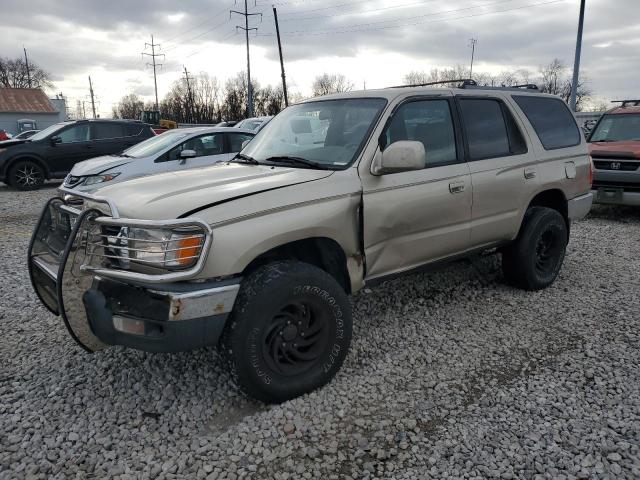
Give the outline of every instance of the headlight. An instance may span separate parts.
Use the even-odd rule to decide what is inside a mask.
[[[108,240],[109,247],[105,248],[107,257],[117,261],[121,268],[129,268],[129,263],[133,262],[153,267],[173,269],[187,268],[193,266],[200,256],[205,239],[205,234],[200,230],[179,231],[164,229],[154,229],[122,227],[119,231],[104,235]]]
[[[92,185],[96,184],[110,181],[114,179],[121,174],[118,172],[113,173],[98,175],[87,176],[84,182],[84,185]]]

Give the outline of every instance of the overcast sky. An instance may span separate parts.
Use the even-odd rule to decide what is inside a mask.
[[[249,0],[249,11],[264,14],[250,18],[250,26],[259,28],[250,34],[252,77],[263,85],[281,82],[271,3],[277,5],[289,88],[308,96],[313,77],[324,72],[345,74],[360,89],[397,85],[408,71],[468,64],[470,57],[469,38],[477,38],[475,70],[495,72],[525,68],[533,71],[557,57],[572,66],[580,0],[256,0]],[[2,0],[0,56],[13,57],[21,55],[24,44],[31,60],[52,73],[56,91],[68,96],[73,111],[76,99],[88,100],[88,75],[91,75],[101,114],[106,117],[122,95],[133,92],[153,99],[153,75],[140,56],[152,33],[165,56],[158,77],[158,92],[161,99],[173,81],[181,76],[183,65],[192,73],[206,72],[222,81],[247,67],[243,32],[236,33],[235,25],[243,25],[244,17],[229,14],[230,9],[244,9],[243,1],[223,0]],[[640,96],[640,0],[587,0],[581,72],[598,98],[605,100]]]

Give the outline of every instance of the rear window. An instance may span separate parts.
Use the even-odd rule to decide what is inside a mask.
[[[126,132],[126,136],[138,136],[142,132],[143,126],[144,125],[138,124],[128,124],[125,126]]]
[[[567,106],[562,100],[553,98],[534,96],[513,96],[513,98],[522,110],[533,127],[541,142],[545,150],[550,150],[575,146],[581,144],[581,136],[573,116]]]

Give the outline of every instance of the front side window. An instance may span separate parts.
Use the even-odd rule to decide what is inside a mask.
[[[38,132],[31,137],[32,141],[36,141],[44,139],[51,135],[55,134],[58,131],[65,127],[69,123],[59,123],[50,126]]]
[[[550,97],[515,95],[512,97],[522,110],[533,127],[541,142],[545,150],[550,150],[575,146],[581,144],[581,135],[574,118],[567,106],[562,100]]]
[[[379,98],[350,98],[346,99],[312,101],[291,106],[280,113],[263,128],[260,133],[244,150],[243,154],[261,163],[276,164],[285,164],[292,167],[306,168],[341,169],[347,168],[357,157],[374,125],[386,104],[386,100]]]
[[[395,142],[403,140],[418,141],[424,144],[426,155],[426,166],[429,167],[449,164],[457,162],[457,152],[454,125],[449,101],[440,99],[436,100],[430,100],[412,101],[401,106],[394,114],[383,136],[383,148]]]
[[[89,141],[89,124],[82,124],[80,125],[76,125],[62,131],[58,135],[58,136],[63,144],[69,143]]]
[[[167,154],[166,160],[171,161],[181,159],[180,155],[183,150],[192,150],[196,152],[196,157],[215,155],[222,154],[224,150],[223,137],[223,133],[214,133],[197,137],[191,138],[171,149]]]
[[[599,122],[590,139],[591,142],[608,142],[631,141],[640,141],[640,114],[623,114],[613,115],[609,114],[603,116],[602,120]]]
[[[470,160],[477,160],[511,155],[508,133],[500,102],[492,99],[460,98],[460,104],[463,122],[467,138]]]
[[[128,149],[123,152],[127,157],[138,158],[153,156],[161,153],[171,146],[188,136],[188,133],[178,130],[163,133],[157,136],[152,137]]]
[[[123,129],[122,125],[115,123],[94,123],[92,126],[92,139],[96,140],[120,138],[123,137]]]
[[[240,152],[242,149],[242,145],[245,141],[253,139],[253,135],[248,134],[244,133],[228,133],[229,140],[229,144],[230,152],[233,153]]]

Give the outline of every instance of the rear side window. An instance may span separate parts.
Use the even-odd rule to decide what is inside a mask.
[[[513,96],[514,100],[522,110],[533,127],[541,142],[545,150],[550,150],[575,146],[581,144],[581,136],[573,116],[565,103],[561,99],[535,96]]]
[[[469,99],[461,98],[460,103],[463,121],[469,147],[469,155],[471,160],[477,160],[511,155],[508,132],[501,105],[499,101],[490,99]]]
[[[254,136],[249,134],[243,133],[228,133],[229,141],[229,145],[230,153],[234,153],[242,151],[242,144],[247,140],[251,140]]]
[[[121,124],[113,123],[96,123],[92,125],[92,139],[96,140],[105,139],[110,139],[123,137],[123,128]]]

